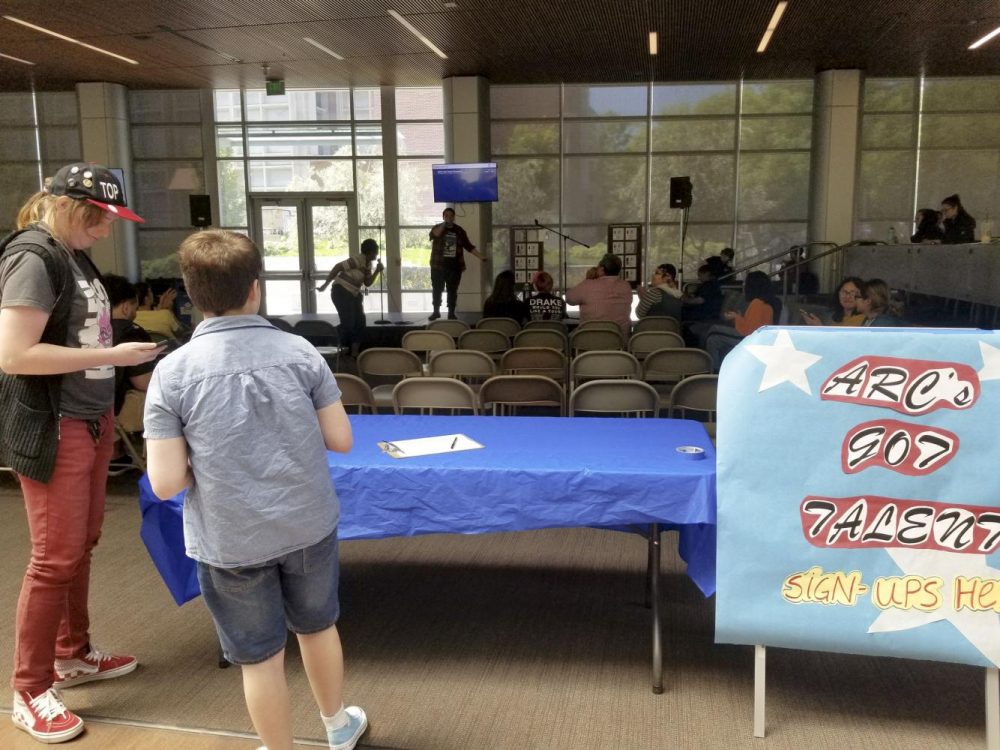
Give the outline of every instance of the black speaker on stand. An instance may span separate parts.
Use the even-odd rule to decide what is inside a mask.
[[[206,194],[189,194],[190,218],[191,226],[202,228],[212,226],[211,205],[210,196]]]
[[[686,235],[688,213],[692,204],[693,196],[692,182],[689,176],[670,177],[670,189],[669,204],[670,208],[682,209],[680,228],[680,262],[678,270],[678,277],[679,285],[683,290],[684,260],[684,247]]]
[[[670,193],[669,204],[671,208],[679,208],[688,209],[692,204],[692,184],[689,176],[670,178]]]

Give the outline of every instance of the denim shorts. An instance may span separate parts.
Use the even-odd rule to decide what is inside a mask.
[[[339,615],[338,585],[340,581],[337,530],[316,544],[257,565],[239,568],[219,568],[198,562],[198,577],[203,596],[215,623],[225,658],[232,663],[239,665],[261,663],[285,648],[288,630],[298,634],[308,634],[322,631],[335,624]]]

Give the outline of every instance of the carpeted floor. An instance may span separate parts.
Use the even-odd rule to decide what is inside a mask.
[[[349,700],[367,708],[372,724],[364,745],[408,750],[746,748],[777,750],[837,748],[982,748],[984,739],[983,670],[962,666],[770,649],[768,656],[768,739],[752,739],[752,648],[713,645],[713,600],[705,600],[681,571],[667,536],[664,584],[665,694],[657,696],[650,691],[650,616],[641,604],[646,545],[640,536],[584,529],[469,537],[443,536],[342,543],[341,631],[347,662]],[[176,608],[139,541],[134,478],[113,479],[104,534],[95,558],[91,603],[97,645],[138,654],[142,665],[133,676],[65,691],[68,705],[85,715],[252,732],[243,703],[239,670],[217,668],[215,633],[201,599]],[[13,612],[28,551],[23,509],[15,483],[5,474],[0,480],[0,673],[8,680],[13,638]],[[292,641],[287,661],[297,737],[319,739],[322,730]],[[0,706],[10,706],[7,694],[0,693]]]

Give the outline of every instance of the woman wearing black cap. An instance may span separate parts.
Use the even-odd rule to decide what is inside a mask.
[[[327,278],[317,291],[323,292],[332,282],[331,298],[341,320],[338,326],[340,346],[349,347],[351,356],[357,357],[365,334],[366,322],[362,296],[362,285],[368,287],[372,285],[384,268],[380,261],[373,267],[379,252],[379,246],[374,239],[369,238],[362,241],[360,254],[349,257],[332,268]]]
[[[95,164],[78,163],[59,169],[46,190],[31,197],[18,214],[19,232],[7,238],[0,249],[0,459],[17,472],[25,502],[32,550],[17,606],[12,719],[17,726],[45,744],[65,741],[83,732],[83,721],[65,707],[55,689],[128,674],[137,666],[135,657],[105,654],[92,647],[89,635],[88,594],[91,552],[99,537],[104,511],[106,478],[113,442],[114,366],[134,366],[154,359],[161,349],[150,343],[128,343],[112,346],[111,315],[107,295],[85,250],[108,235],[114,218],[143,221],[126,207],[122,187],[110,171]]]

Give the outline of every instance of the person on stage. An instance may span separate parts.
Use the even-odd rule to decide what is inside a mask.
[[[432,228],[429,234],[432,245],[430,261],[433,313],[429,316],[429,320],[439,319],[443,289],[447,289],[448,319],[456,319],[455,312],[459,282],[466,267],[462,251],[468,251],[484,263],[487,259],[475,249],[465,230],[454,222],[455,214],[454,209],[446,208],[443,212],[443,221]]]
[[[362,241],[360,254],[352,256],[337,264],[331,269],[327,278],[317,291],[322,292],[332,283],[331,296],[339,317],[338,333],[340,346],[348,348],[352,357],[357,357],[364,338],[366,326],[366,317],[363,305],[362,286],[369,287],[375,282],[384,267],[380,261],[375,265],[379,250],[377,242],[371,238]]]

